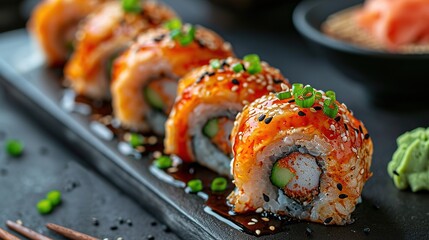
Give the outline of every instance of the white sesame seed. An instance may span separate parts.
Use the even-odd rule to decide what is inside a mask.
[[[270,226],[269,228],[272,232],[273,230],[274,232],[275,228],[274,226]]]
[[[345,149],[343,144],[341,142],[340,148],[341,146],[341,150],[345,151],[343,150]]]
[[[274,89],[272,85],[268,85],[267,88],[268,92],[269,91],[275,90]]]
[[[318,111],[313,108],[310,108],[310,111],[314,113]]]
[[[282,83],[281,84],[281,89],[285,91],[289,91],[289,88],[286,84]]]
[[[224,77],[223,76],[219,76],[218,75],[217,80],[220,81],[224,80]]]
[[[257,223],[253,222],[248,222],[247,226],[248,225],[255,225]]]
[[[246,88],[248,87],[248,83],[246,81],[244,84],[243,82],[243,87]]]
[[[238,90],[238,86],[234,86],[231,88],[232,89],[230,90],[234,92]]]
[[[258,235],[262,234],[260,233],[262,232],[258,229],[254,232]]]
[[[363,175],[365,171],[363,168],[360,170],[360,174]]]
[[[352,150],[354,153],[357,153],[357,149],[353,147]]]
[[[335,131],[335,127],[332,123],[330,126],[330,129],[333,131]]]
[[[293,112],[294,110],[295,112],[299,110],[299,109],[300,108],[297,107],[293,108]]]
[[[345,136],[342,138],[343,142],[347,142],[347,139],[349,139]]]
[[[260,207],[256,209],[256,213],[261,213],[263,210],[264,209]]]
[[[270,221],[269,220],[269,218],[263,217],[261,219],[266,222]]]
[[[258,222],[258,220],[254,218],[253,218],[250,220],[256,223]]]
[[[248,91],[249,94],[254,94],[255,93],[253,89],[249,88]]]

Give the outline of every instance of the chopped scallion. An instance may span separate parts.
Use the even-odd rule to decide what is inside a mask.
[[[201,180],[199,179],[192,179],[194,180],[190,180],[187,184],[187,185],[190,190],[190,192],[196,193],[197,192],[201,191],[203,189],[203,185]]]
[[[220,63],[219,59],[212,59],[210,62],[210,66],[214,69],[219,69],[221,67],[221,63]]]
[[[243,71],[244,69],[243,65],[241,63],[237,63],[233,65],[232,66],[232,70],[236,73]]]
[[[295,96],[295,101],[298,106],[304,108],[309,108],[314,105],[315,99],[315,92],[313,88],[309,86],[307,86],[301,90],[297,91],[296,95]]]
[[[338,106],[334,100],[328,98],[327,100],[326,98],[323,104],[323,110],[324,114],[331,118],[333,118],[337,115],[338,111]]]
[[[281,100],[287,99],[292,97],[292,95],[290,91],[284,91],[286,92],[281,92],[277,94],[277,98]]]
[[[158,158],[154,161],[155,166],[161,169],[171,168],[169,167],[171,167],[173,162],[171,158],[168,156],[162,156]]]
[[[23,149],[24,151],[24,146],[21,141],[17,140],[7,140],[5,144],[5,149],[8,155],[13,157],[17,157],[21,155],[22,155]]]
[[[122,7],[125,12],[134,13],[140,13],[142,10],[141,4],[140,0],[122,0]]]
[[[227,187],[227,180],[225,178],[221,177],[218,177],[214,179],[211,184],[211,190],[215,192],[217,192],[224,191]]]

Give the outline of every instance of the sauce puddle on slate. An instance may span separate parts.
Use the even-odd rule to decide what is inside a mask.
[[[203,183],[203,190],[196,194],[206,201],[205,212],[236,229],[256,236],[272,234],[287,231],[290,225],[299,221],[286,217],[284,217],[265,212],[242,214],[235,214],[232,209],[227,200],[228,195],[234,190],[234,186],[229,179],[227,189],[221,192],[213,192],[210,188],[211,182],[219,175],[212,171],[195,163],[184,163],[176,160],[172,167],[165,170],[158,169],[152,164],[149,170],[159,179],[180,188],[185,189],[187,182],[193,179],[200,179]],[[146,140],[143,145],[135,148],[131,147],[126,140],[130,131],[120,127],[119,123],[112,116],[112,108],[110,102],[106,101],[92,101],[82,96],[76,96],[72,91],[67,89],[64,94],[61,104],[66,111],[79,113],[83,115],[87,115],[90,119],[91,130],[96,134],[106,140],[112,140],[115,138],[119,141],[118,146],[119,151],[123,154],[132,156],[139,159],[144,155],[151,156],[151,161],[153,161],[155,156],[163,153],[163,139],[152,133],[147,133],[141,134]]]

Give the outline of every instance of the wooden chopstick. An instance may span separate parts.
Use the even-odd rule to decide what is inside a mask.
[[[7,226],[11,229],[32,240],[52,240],[51,238],[47,237],[36,232],[30,229],[15,222],[8,220],[6,223]]]
[[[21,239],[11,234],[4,230],[5,229],[0,228],[0,239],[7,240],[19,240]]]
[[[49,229],[67,238],[77,240],[100,240],[98,239],[93,237],[76,231],[68,228],[64,227],[51,223],[47,223],[46,226]]]

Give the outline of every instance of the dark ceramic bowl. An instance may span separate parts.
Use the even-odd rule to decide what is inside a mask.
[[[321,30],[322,23],[332,14],[347,8],[363,3],[363,0],[346,0],[342,1],[334,0],[316,0],[314,1],[305,1],[299,4],[295,10],[293,16],[293,22],[298,31],[339,71],[346,75],[348,78],[361,84],[367,89],[370,100],[378,106],[390,106],[396,103],[406,104],[413,103],[422,103],[426,105],[429,98],[428,92],[425,87],[429,82],[429,54],[401,54],[384,52],[362,48],[353,45],[346,42],[334,39],[324,34]],[[398,97],[403,100],[398,101]]]

